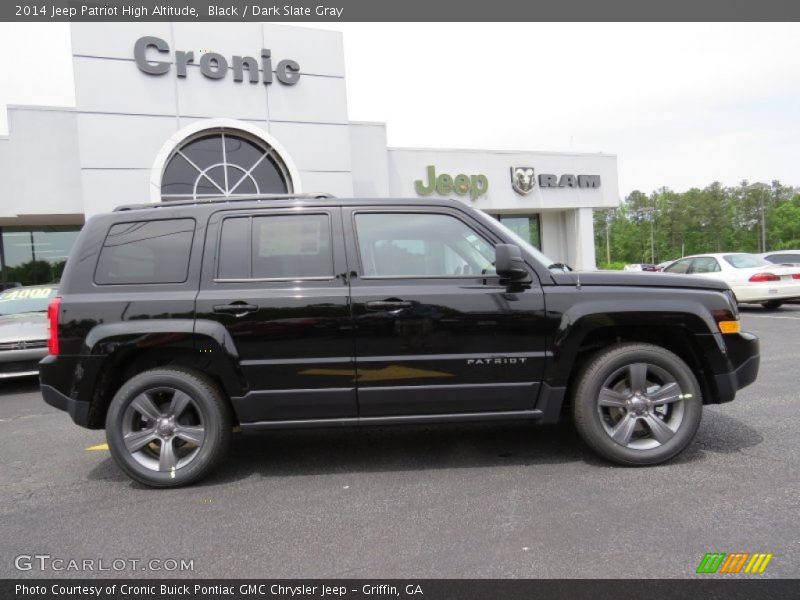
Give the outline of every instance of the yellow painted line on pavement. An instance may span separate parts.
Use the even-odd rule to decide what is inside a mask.
[[[100,444],[94,445],[87,448],[86,447],[86,451],[105,451],[109,450],[109,447],[107,443],[102,443]]]

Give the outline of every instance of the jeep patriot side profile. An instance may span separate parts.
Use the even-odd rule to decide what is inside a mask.
[[[522,419],[553,424],[567,407],[583,440],[600,455],[622,465],[651,465],[671,459],[688,445],[699,426],[703,404],[728,402],[758,375],[759,349],[757,337],[740,331],[737,305],[726,283],[678,275],[624,272],[565,272],[493,218],[452,200],[342,199],[315,196],[266,196],[229,201],[189,201],[127,207],[88,219],[71,253],[56,297],[50,305],[49,355],[39,364],[44,401],[67,412],[79,426],[105,429],[111,452],[120,467],[135,480],[154,487],[182,486],[202,478],[223,458],[235,425],[247,432],[280,428]]]

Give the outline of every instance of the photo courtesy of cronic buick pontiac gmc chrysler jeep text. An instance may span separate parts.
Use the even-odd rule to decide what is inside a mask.
[[[127,206],[89,219],[73,248],[55,298],[49,306],[49,355],[40,362],[41,389],[46,402],[68,412],[77,425],[105,429],[112,456],[129,477],[155,487],[179,486],[199,480],[224,458],[234,426],[246,432],[284,428],[518,419],[553,424],[568,410],[584,442],[604,457],[622,465],[651,465],[671,459],[688,445],[697,430],[704,404],[726,402],[758,376],[759,348],[757,337],[741,331],[736,302],[726,282],[651,273],[565,272],[494,219],[462,203],[448,200],[340,199],[319,195],[294,195]]]

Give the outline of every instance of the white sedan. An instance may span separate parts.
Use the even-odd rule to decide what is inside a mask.
[[[777,308],[787,301],[800,298],[800,265],[790,266],[773,264],[756,255],[743,253],[719,253],[691,256],[680,259],[665,268],[663,272],[694,275],[722,280],[728,283],[740,303],[760,303],[766,308]]]

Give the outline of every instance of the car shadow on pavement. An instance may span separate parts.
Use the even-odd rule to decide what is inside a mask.
[[[760,444],[764,439],[760,432],[749,424],[729,416],[720,411],[706,407],[699,429],[695,438],[688,448],[676,458],[674,462],[690,462],[707,452],[719,454],[733,454]]]
[[[39,391],[39,381],[38,376],[24,376],[26,377],[12,378],[0,381],[0,400],[3,396],[21,394],[34,393]]]
[[[526,422],[446,425],[291,430],[277,430],[261,435],[235,435],[228,457],[218,469],[197,486],[213,486],[246,479],[254,475],[268,478],[346,473],[391,472],[508,466],[528,466],[582,462],[588,466],[619,468],[597,456],[582,443],[571,423],[566,421],[552,426],[536,426]],[[719,413],[707,411],[696,438],[686,450],[669,464],[684,464],[708,460],[708,453],[735,453],[760,443],[763,438],[754,428],[738,420]],[[89,478],[125,482],[127,478],[108,457],[89,473]],[[132,482],[133,487],[144,487]]]

